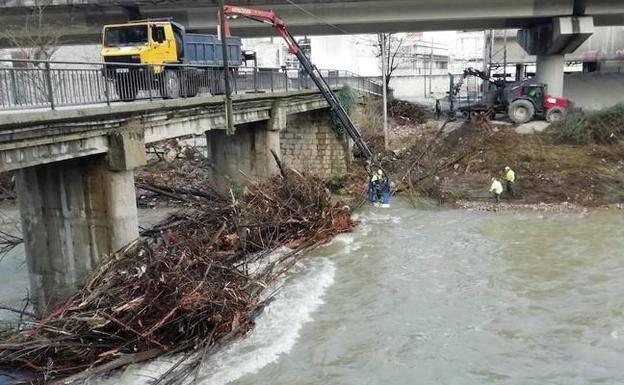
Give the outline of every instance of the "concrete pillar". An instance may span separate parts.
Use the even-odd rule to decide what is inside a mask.
[[[536,81],[547,84],[548,88],[548,94],[555,96],[562,96],[563,94],[564,75],[565,57],[564,55],[538,55],[536,65]]]
[[[36,309],[43,314],[61,304],[79,288],[85,278],[98,264],[102,256],[117,250],[138,237],[137,211],[133,171],[109,171],[109,164],[103,154],[28,168],[18,171],[16,181],[28,267],[30,275],[31,296]]]
[[[210,157],[213,167],[213,178],[218,187],[224,189],[234,186],[242,186],[250,179],[261,179],[270,177],[277,174],[279,170],[272,155],[271,149],[280,157],[280,140],[279,131],[273,130],[267,121],[244,124],[236,126],[236,132],[232,135],[226,135],[225,130],[211,130],[206,133]]]
[[[565,54],[572,53],[584,43],[594,32],[594,23],[592,17],[570,17],[556,17],[549,22],[526,29],[518,31],[517,38],[518,42],[529,55],[536,55],[537,60],[536,81],[548,84],[548,93],[554,96],[563,96],[564,62]]]

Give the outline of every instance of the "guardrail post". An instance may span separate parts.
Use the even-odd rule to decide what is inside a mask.
[[[50,65],[49,61],[45,61],[45,69],[44,73],[47,85],[48,95],[48,101],[50,104],[51,109],[54,110],[55,108],[53,92],[52,86]]]
[[[110,106],[110,90],[108,76],[108,72],[106,64],[103,64],[103,74],[104,80],[105,94],[106,102],[107,106]]]
[[[17,78],[15,72],[15,68],[11,68],[10,71],[11,83],[12,93],[12,97],[14,105],[15,105],[19,104],[19,100],[20,100],[18,92],[17,82]]]
[[[253,74],[254,92],[257,93],[258,93],[258,70],[257,65],[254,69]]]
[[[151,101],[153,100],[152,89],[153,82],[152,80],[152,76],[153,70],[152,66],[148,64],[146,67],[146,72],[144,77],[145,79],[145,85],[148,91],[149,99]]]

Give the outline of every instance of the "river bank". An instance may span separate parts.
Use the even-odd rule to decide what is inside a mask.
[[[624,130],[624,120],[617,118],[624,108],[617,106],[610,110],[580,118],[575,114],[576,121],[567,124],[576,130],[573,137],[568,126],[552,127],[538,133],[522,134],[516,131],[513,125],[488,122],[477,123],[461,121],[444,122],[429,119],[424,123],[412,123],[416,119],[391,114],[389,150],[383,148],[383,138],[377,135],[369,135],[369,142],[394,184],[395,191],[414,200],[421,198],[432,199],[444,206],[489,211],[529,210],[540,211],[579,211],[598,208],[618,209],[624,201],[624,140],[619,133]],[[501,205],[493,204],[489,190],[492,176],[502,179],[505,166],[511,167],[516,173],[515,193],[513,197],[503,193]],[[365,183],[367,174],[355,169],[355,174],[348,177],[345,183],[347,193],[361,194],[356,185]]]

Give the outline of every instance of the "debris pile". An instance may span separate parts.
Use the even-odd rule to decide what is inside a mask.
[[[396,123],[401,125],[410,124],[423,124],[433,117],[431,113],[422,107],[413,103],[397,99],[393,99],[389,104],[388,113],[395,121]]]
[[[178,384],[196,371],[204,355],[216,345],[243,335],[253,327],[254,318],[266,303],[259,295],[293,266],[304,251],[327,241],[335,234],[350,231],[352,227],[349,208],[334,203],[323,182],[319,179],[286,169],[282,174],[263,183],[250,184],[238,200],[233,194],[222,196],[212,190],[207,193],[188,179],[186,186],[169,186],[168,192],[185,198],[192,208],[185,213],[177,213],[147,233],[145,237],[106,259],[100,267],[88,280],[81,291],[46,317],[28,324],[24,332],[3,338],[0,344],[0,366],[16,370],[28,370],[35,374],[27,383],[42,383],[52,381],[68,383],[129,364],[180,351],[189,352],[157,381],[161,384]],[[276,256],[273,252],[281,246],[287,246],[289,251]]]

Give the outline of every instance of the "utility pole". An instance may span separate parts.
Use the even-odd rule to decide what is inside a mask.
[[[506,73],[507,67],[507,30],[505,29],[503,33],[504,33],[503,52],[503,64],[504,72],[503,70],[504,76],[505,85],[507,81],[507,71]]]
[[[430,53],[429,72],[429,96],[431,96],[432,92],[432,84],[433,74],[434,54],[434,41],[432,36],[431,41]]]
[[[225,96],[225,105],[226,131],[227,135],[232,135],[235,133],[232,102],[231,93],[230,78],[229,63],[228,52],[226,28],[226,18],[224,12],[224,4],[223,0],[218,0],[219,10],[219,19],[223,61]]]
[[[386,83],[387,75],[387,62],[386,58],[387,54],[386,49],[386,34],[381,32],[381,41],[382,75],[383,113],[383,124],[384,142],[384,146],[385,150],[388,150],[388,121],[387,98],[387,81]]]

